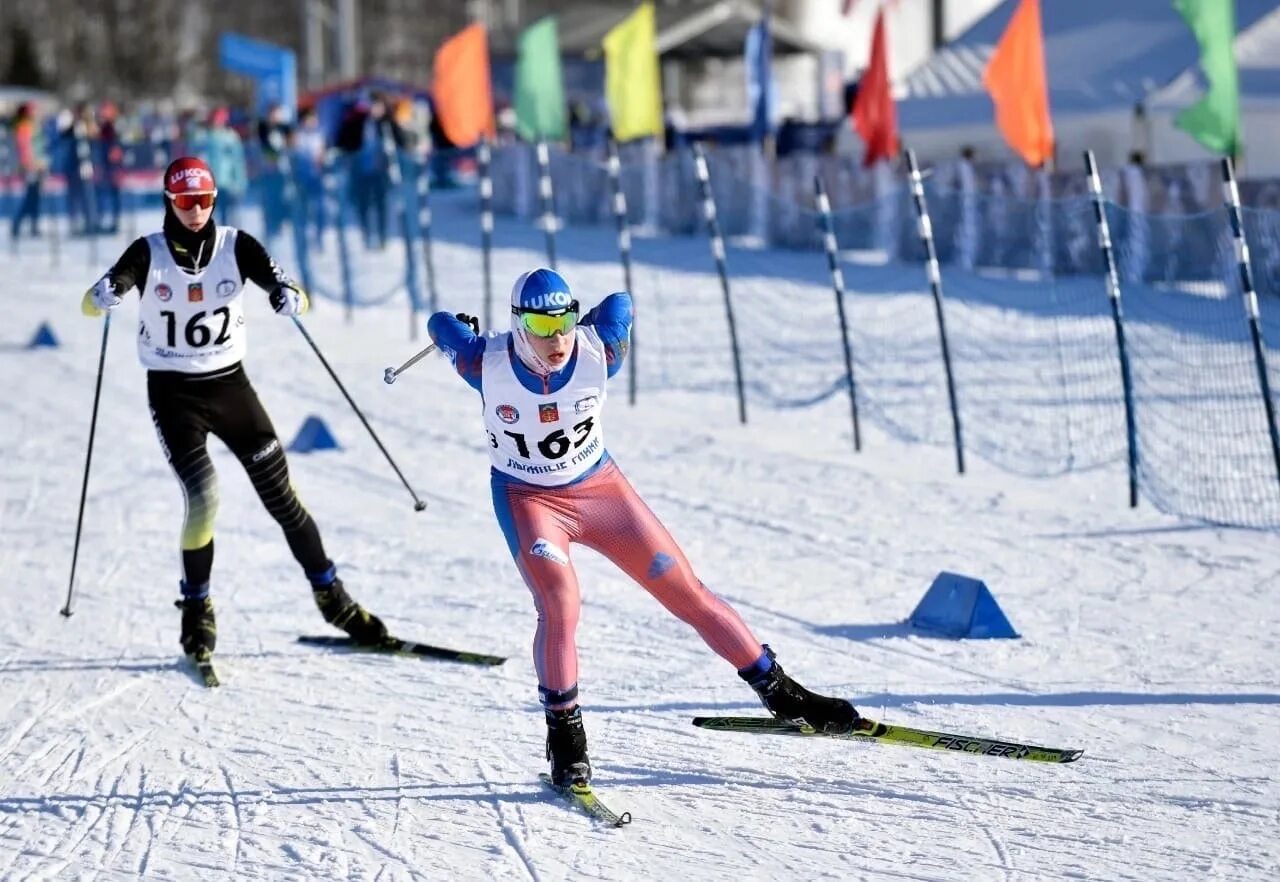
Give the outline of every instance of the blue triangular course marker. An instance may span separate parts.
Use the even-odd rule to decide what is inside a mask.
[[[954,638],[1016,638],[1020,636],[1014,629],[985,583],[973,578],[944,571],[938,575],[907,621],[911,626],[936,635]]]
[[[305,453],[319,450],[342,449],[322,419],[314,415],[307,417],[288,449],[290,452]]]
[[[39,327],[29,343],[27,345],[27,349],[33,349],[45,347],[51,348],[55,348],[60,345],[58,340],[47,322],[43,322]]]

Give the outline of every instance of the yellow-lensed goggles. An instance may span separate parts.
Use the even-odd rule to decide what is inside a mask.
[[[520,318],[522,325],[527,332],[538,337],[550,338],[558,334],[566,334],[572,331],[577,324],[578,318],[578,305],[575,300],[566,310],[552,314],[543,312],[525,311],[512,309]]]

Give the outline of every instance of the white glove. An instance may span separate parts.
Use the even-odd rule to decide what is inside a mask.
[[[108,277],[103,277],[92,287],[88,293],[89,298],[98,310],[107,311],[118,307],[122,302],[122,298],[117,294],[113,285]]]
[[[296,316],[304,314],[308,309],[309,301],[306,293],[301,288],[291,285],[283,284],[276,287],[269,295],[269,303],[276,313],[283,316]]]

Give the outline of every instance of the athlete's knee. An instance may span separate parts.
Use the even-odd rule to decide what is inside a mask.
[[[674,570],[669,576],[650,586],[652,593],[674,614],[686,622],[692,623],[716,614],[723,602],[699,580],[693,577],[686,578]]]
[[[537,578],[529,582],[529,586],[534,596],[539,618],[545,625],[563,632],[571,633],[576,629],[580,614],[581,600],[575,581],[571,579],[557,579]]]
[[[576,592],[562,591],[550,591],[541,596],[538,606],[540,619],[547,627],[566,633],[574,633],[579,621],[581,604]]]

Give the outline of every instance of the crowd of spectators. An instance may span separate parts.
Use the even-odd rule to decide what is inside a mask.
[[[0,107],[0,181],[11,208],[10,229],[12,237],[42,235],[41,210],[50,195],[62,196],[72,235],[111,234],[120,228],[123,187],[149,195],[159,193],[159,173],[174,156],[194,154],[207,160],[218,182],[220,222],[233,224],[251,192],[262,207],[267,236],[277,233],[293,211],[299,211],[317,245],[332,212],[322,197],[326,171],[337,170],[348,189],[342,194],[354,208],[368,247],[384,247],[387,239],[388,194],[398,177],[398,152],[422,143],[428,123],[419,106],[375,92],[348,95],[326,131],[315,106],[303,105],[295,117],[276,104],[257,118],[241,107],[218,106],[202,111],[163,112],[141,107],[124,112],[114,102],[78,103],[58,109],[34,100],[21,101],[11,108]]]

